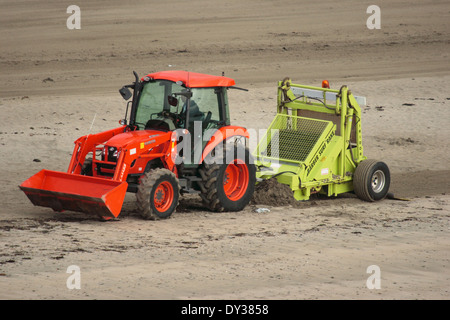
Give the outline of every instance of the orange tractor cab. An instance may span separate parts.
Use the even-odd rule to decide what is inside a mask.
[[[176,209],[180,193],[199,193],[206,207],[214,211],[238,211],[243,209],[251,199],[256,181],[256,169],[246,144],[249,134],[245,128],[230,125],[227,92],[235,83],[232,78],[181,71],[164,71],[149,74],[141,78],[135,73],[135,81],[119,90],[124,99],[128,101],[125,116],[118,128],[95,134],[89,134],[77,139],[67,172],[42,170],[21,184],[21,188],[34,205],[49,207],[56,211],[69,210],[95,214],[107,220],[119,216],[126,192],[136,193],[137,206],[142,216],[147,219],[168,218]]]

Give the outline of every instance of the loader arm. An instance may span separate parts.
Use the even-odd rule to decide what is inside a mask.
[[[81,172],[82,166],[88,153],[95,149],[96,146],[105,142],[114,136],[121,133],[125,131],[126,125],[118,128],[113,129],[103,132],[95,134],[91,134],[83,136],[79,138],[75,141],[75,145],[71,159],[68,168],[67,173],[74,174],[80,174]]]

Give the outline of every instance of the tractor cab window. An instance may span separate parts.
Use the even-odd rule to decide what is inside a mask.
[[[190,100],[190,105],[187,129],[188,129],[191,135],[192,155],[191,153],[193,163],[197,163],[200,161],[199,157],[206,144],[217,129],[225,125],[229,125],[229,120],[228,107],[226,97],[226,88],[221,87],[213,88],[191,88],[192,96]],[[201,143],[198,142],[200,138]]]
[[[225,88],[219,87],[217,88],[191,88],[192,94],[190,101],[189,123],[187,127],[190,132],[193,133],[193,129],[196,121],[202,123],[202,132],[206,129],[216,129],[228,123],[228,110],[227,101],[223,98],[227,96],[223,94],[223,90],[227,90]]]
[[[226,88],[221,87],[199,88],[194,88],[188,89],[171,81],[165,80],[154,80],[145,83],[140,94],[138,105],[135,114],[134,124],[137,125],[139,130],[159,128],[170,131],[180,128],[187,128],[193,136],[195,125],[204,133],[207,129],[215,129],[229,124],[228,103],[226,99]],[[176,96],[178,103],[174,106],[169,103],[168,97],[178,92]],[[178,93],[186,92],[186,90],[190,90],[192,94],[189,100],[189,112],[187,115],[188,102],[187,97]]]
[[[181,108],[180,104],[177,106],[171,106],[168,101],[168,96],[186,89],[183,87],[173,82],[165,80],[158,80],[145,83],[141,93],[135,117],[135,123],[139,128],[140,130],[163,123],[167,128],[167,130],[174,130],[176,125],[175,116],[181,112]]]

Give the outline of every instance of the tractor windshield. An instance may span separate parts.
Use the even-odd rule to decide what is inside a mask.
[[[159,120],[164,118],[163,112],[177,114],[182,111],[181,110],[182,105],[175,106],[171,106],[168,101],[168,96],[170,96],[174,93],[178,93],[187,89],[171,81],[163,80],[157,80],[145,83],[141,93],[135,117],[135,124],[138,125],[139,129],[144,129],[151,120]],[[175,129],[170,125],[169,130]]]

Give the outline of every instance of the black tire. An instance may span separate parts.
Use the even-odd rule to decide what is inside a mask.
[[[388,166],[383,162],[375,160],[363,160],[357,167],[354,174],[353,179],[354,192],[362,200],[371,202],[383,199],[386,197],[390,186],[390,172]]]
[[[173,172],[163,168],[149,170],[145,175],[141,177],[136,195],[138,211],[144,219],[153,220],[169,218],[176,208],[178,204],[180,191],[180,186],[177,178]]]
[[[216,155],[215,159],[222,160],[218,163],[208,163],[208,157],[199,169],[202,180],[199,184],[201,191],[200,195],[204,204],[209,210],[218,212],[223,211],[241,211],[250,202],[255,188],[256,178],[256,168],[252,157],[248,149],[241,145],[229,145],[224,149],[220,155]],[[233,152],[233,157],[227,162],[226,156],[227,152]],[[234,187],[227,186],[228,183],[233,183]],[[229,177],[233,174],[233,178]]]

